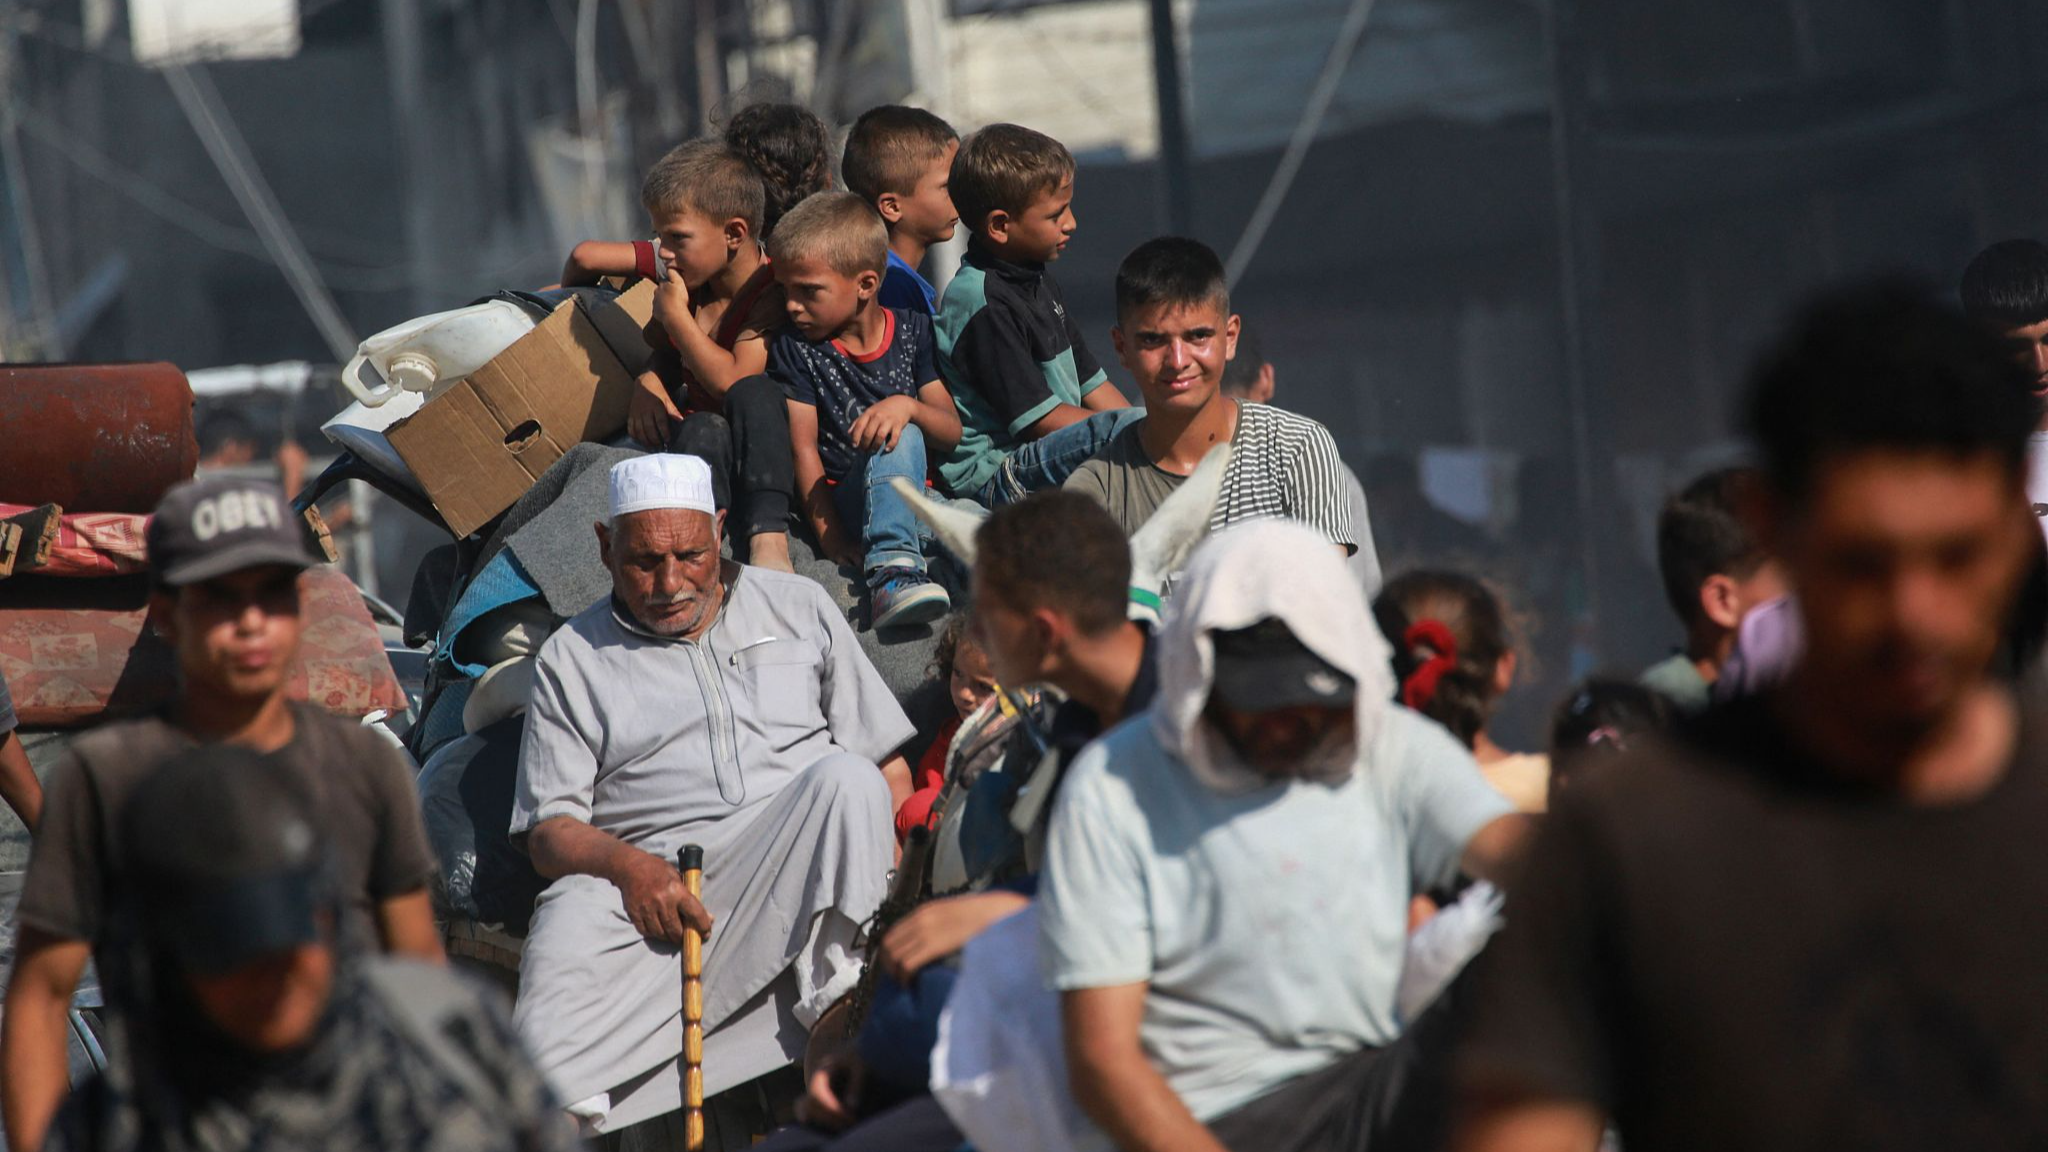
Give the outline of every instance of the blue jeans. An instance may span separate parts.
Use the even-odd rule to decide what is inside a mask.
[[[913,424],[903,427],[895,449],[866,452],[857,468],[841,478],[832,490],[836,510],[846,532],[858,531],[864,547],[864,573],[892,564],[909,564],[923,572],[929,532],[905,500],[889,485],[892,478],[903,477],[915,488],[923,489],[927,475],[926,443],[920,429]]]
[[[1146,415],[1143,408],[1132,407],[1096,413],[1085,420],[1017,446],[988,481],[973,496],[991,510],[1022,499],[1031,492],[1060,487],[1084,462],[1096,456],[1114,437]]]

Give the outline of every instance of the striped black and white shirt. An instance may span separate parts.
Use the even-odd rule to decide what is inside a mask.
[[[1345,480],[1347,472],[1329,431],[1317,421],[1267,405],[1238,401],[1238,422],[1232,437],[1233,456],[1210,521],[1212,531],[1236,522],[1264,518],[1288,518],[1311,526],[1351,553],[1371,538],[1364,525],[1354,526]],[[1085,463],[1066,481],[1066,487],[1084,493],[1103,505],[1128,533],[1134,533],[1186,478],[1159,468],[1145,453],[1138,434],[1143,421],[1126,429],[1097,456]]]

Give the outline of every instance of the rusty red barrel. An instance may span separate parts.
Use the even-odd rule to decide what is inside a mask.
[[[77,512],[151,512],[168,487],[193,475],[199,458],[193,419],[193,395],[184,374],[171,363],[0,365],[0,501],[32,505],[55,503]]]

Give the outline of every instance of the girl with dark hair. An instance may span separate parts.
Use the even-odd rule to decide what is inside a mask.
[[[1485,777],[1523,812],[1540,812],[1546,809],[1549,763],[1546,755],[1510,753],[1491,740],[1486,727],[1500,698],[1514,682],[1517,658],[1506,612],[1500,599],[1479,579],[1454,571],[1416,570],[1389,581],[1374,606],[1375,615],[1393,647],[1395,672],[1400,682],[1400,702],[1439,723],[1472,751]]]
[[[747,159],[761,175],[766,193],[760,238],[766,240],[783,214],[811,194],[831,188],[833,162],[828,128],[818,116],[801,106],[787,103],[758,103],[742,109],[729,120],[722,134],[725,144]]]
[[[950,615],[940,632],[928,673],[944,686],[957,714],[945,722],[917,764],[913,777],[914,792],[896,812],[896,834],[900,844],[914,826],[930,823],[933,807],[943,789],[950,751],[964,721],[999,690],[987,654],[969,624],[969,612],[962,610]]]
[[[1568,780],[1593,765],[1620,755],[1654,734],[1672,727],[1674,706],[1664,696],[1636,682],[1596,677],[1581,683],[1559,707],[1553,719],[1550,744],[1550,789],[1555,792],[1568,786]]]

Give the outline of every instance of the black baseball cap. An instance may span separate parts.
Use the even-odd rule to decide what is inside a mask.
[[[1257,712],[1304,706],[1348,707],[1355,698],[1356,680],[1307,648],[1281,619],[1269,617],[1245,628],[1209,632],[1215,658],[1213,692],[1224,705],[1240,711]]]
[[[318,826],[317,808],[306,787],[285,764],[249,749],[217,743],[180,754],[149,775],[133,792],[122,813],[122,852],[140,908],[145,940],[154,955],[167,956],[182,971],[200,975],[220,974],[319,939],[328,845]]]
[[[173,487],[160,502],[147,530],[146,545],[156,583],[174,587],[197,583],[247,568],[277,564],[303,569],[317,563],[280,488],[273,483],[224,475],[198,477]]]

